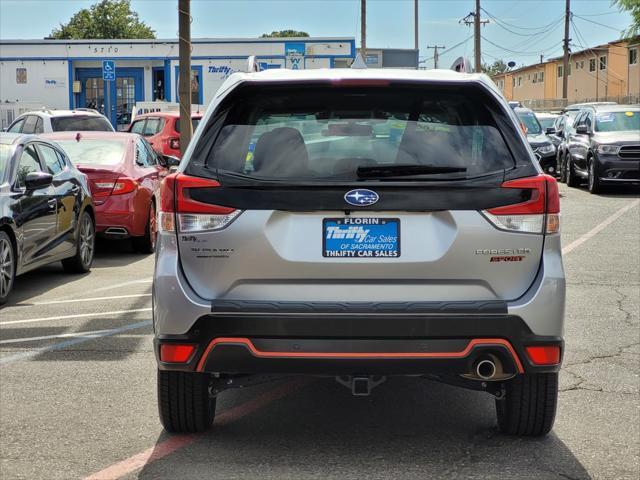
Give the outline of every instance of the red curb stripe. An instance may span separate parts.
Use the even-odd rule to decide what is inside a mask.
[[[173,435],[168,439],[126,459],[110,466],[85,478],[85,480],[115,480],[142,468],[147,465],[163,458],[199,440],[204,434]],[[215,416],[214,429],[216,424],[228,424],[256,411],[274,401],[287,395],[308,382],[308,380],[300,380],[286,383],[270,390],[248,401]]]

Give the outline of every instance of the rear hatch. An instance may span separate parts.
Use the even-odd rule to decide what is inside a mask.
[[[510,114],[488,90],[479,84],[398,84],[385,82],[341,83],[326,83],[268,85],[246,84],[233,91],[212,116],[198,139],[185,172],[171,178],[169,184],[174,190],[180,260],[185,277],[197,294],[206,299],[285,301],[469,301],[517,299],[530,287],[538,271],[543,249],[547,179],[539,175]]]

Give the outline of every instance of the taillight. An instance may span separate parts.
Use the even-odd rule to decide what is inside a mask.
[[[190,344],[160,344],[160,361],[168,363],[186,363],[189,361],[196,349],[196,345]]]
[[[217,181],[176,173],[166,177],[163,181],[161,192],[161,210],[160,225],[162,230],[169,231],[175,231],[175,220],[177,220],[179,233],[193,233],[197,232],[222,230],[236,218],[241,212],[233,208],[215,205],[203,202],[193,198],[192,193],[199,189],[221,187]]]
[[[560,346],[527,346],[526,349],[527,355],[534,365],[556,365],[560,363]]]
[[[106,197],[112,195],[119,195],[129,193],[135,191],[138,185],[136,181],[127,177],[121,177],[115,180],[111,179],[100,180],[102,179],[93,180],[92,193],[92,197]]]
[[[173,138],[169,139],[169,147],[172,149],[179,150],[180,148],[180,142],[179,138]]]
[[[484,211],[485,216],[498,228],[503,230],[526,233],[556,233],[560,230],[559,215],[560,207],[558,186],[555,178],[548,175],[540,175],[533,177],[529,177],[507,181],[502,184],[501,188],[508,188],[527,189],[531,190],[530,200],[516,204],[498,207]]]

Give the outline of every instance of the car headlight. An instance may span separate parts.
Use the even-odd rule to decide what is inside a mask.
[[[544,155],[549,154],[555,152],[555,148],[553,144],[546,144],[539,147],[538,150],[539,153]]]
[[[619,146],[611,145],[599,145],[596,151],[600,154],[609,154],[614,155],[618,154],[618,152],[620,148]]]

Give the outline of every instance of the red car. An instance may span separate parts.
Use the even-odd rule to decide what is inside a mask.
[[[162,155],[181,158],[180,143],[180,137],[179,112],[155,112],[136,116],[131,124],[128,131],[132,133],[143,135],[156,152]],[[192,123],[194,132],[203,115],[199,113],[197,114],[192,114]]]
[[[156,208],[159,198],[159,190],[162,179],[169,173],[166,158],[156,154],[144,138],[136,134],[104,132],[61,132],[42,136],[56,142],[66,153],[79,170],[87,175],[95,206],[96,222],[96,233],[109,238],[132,238],[135,250],[144,253],[154,253],[157,233],[156,216]]]

